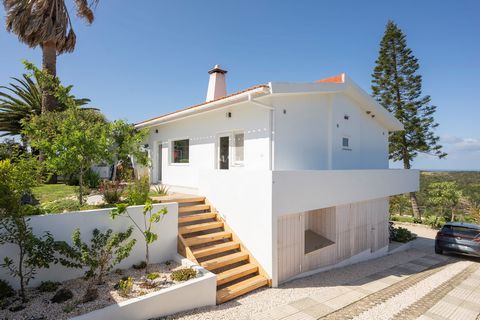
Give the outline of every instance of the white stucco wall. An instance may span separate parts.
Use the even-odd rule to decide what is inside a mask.
[[[32,216],[30,222],[33,232],[37,235],[43,235],[46,230],[50,232],[56,241],[65,241],[71,244],[71,236],[74,229],[80,228],[82,240],[88,242],[92,236],[92,231],[96,228],[103,232],[110,228],[115,232],[124,231],[133,224],[127,217],[119,217],[114,220],[110,218],[110,209],[101,209],[59,214],[53,214],[37,216]],[[167,208],[168,212],[159,223],[155,225],[153,231],[158,234],[158,240],[150,245],[150,263],[159,263],[171,259],[177,254],[178,216],[178,203],[167,203],[165,204],[155,204],[153,208],[154,212],[163,207]],[[35,277],[28,285],[33,287],[39,285],[41,281],[63,281],[84,276],[84,270],[69,268],[58,265],[53,265],[48,269],[40,269]],[[132,237],[138,240],[132,251],[130,256],[116,266],[121,269],[130,267],[135,263],[145,260],[145,247],[142,234],[135,228]],[[5,256],[15,259],[18,255],[17,247],[10,245],[2,245],[0,252],[0,258],[2,262]],[[128,209],[139,224],[143,224],[143,206],[133,206]],[[0,278],[6,280],[15,288],[19,287],[17,279],[11,277],[4,268],[0,268]]]
[[[162,146],[162,182],[167,185],[189,187],[194,189],[198,188],[199,183],[198,176],[201,169],[214,169],[216,165],[217,140],[220,134],[235,132],[244,132],[244,164],[240,167],[230,166],[231,171],[244,169],[255,170],[269,170],[269,111],[247,102],[230,107],[187,118],[152,128],[148,143],[151,151],[153,168],[152,173],[152,181],[157,182],[158,178],[158,149],[160,142]],[[190,138],[190,164],[178,164],[170,163],[170,141]],[[226,116],[227,112],[231,112],[231,119]]]
[[[311,94],[279,96],[272,99],[275,107],[274,164],[275,170],[315,170],[338,169],[381,169],[388,168],[388,131],[361,109],[356,102],[343,93]],[[342,148],[342,137],[349,138],[349,148]]]
[[[199,192],[206,197],[224,218],[226,222],[238,236],[246,247],[263,267],[268,274],[272,275],[272,244],[273,240],[272,229],[272,172],[264,170],[258,171],[238,171],[210,170],[203,170],[200,176],[200,185]]]

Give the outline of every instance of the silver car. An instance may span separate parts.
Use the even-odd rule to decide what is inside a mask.
[[[435,251],[437,254],[441,254],[445,251],[454,252],[473,255],[480,256],[480,225],[458,222],[448,222],[438,232],[435,239]]]

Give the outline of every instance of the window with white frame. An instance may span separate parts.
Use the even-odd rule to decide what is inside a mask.
[[[189,139],[181,139],[183,140],[178,140],[172,141],[171,153],[171,162],[174,163],[179,163],[188,164],[189,162]]]
[[[240,133],[234,133],[233,138],[233,142],[234,160],[234,164],[239,165],[243,164],[244,158],[244,133],[242,132]]]

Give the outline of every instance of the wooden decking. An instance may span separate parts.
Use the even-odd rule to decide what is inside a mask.
[[[179,202],[179,229],[178,249],[179,253],[217,275],[217,305],[264,286],[272,284],[268,276],[250,253],[242,244],[240,240],[218,214],[205,197],[185,194],[171,194],[173,195],[152,197],[154,200],[162,202]]]

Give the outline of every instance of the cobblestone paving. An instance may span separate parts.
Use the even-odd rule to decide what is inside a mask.
[[[368,310],[376,305],[384,302],[398,294],[413,286],[419,282],[427,278],[437,272],[445,268],[447,264],[452,262],[452,259],[447,260],[436,264],[425,270],[412,275],[405,279],[393,284],[386,288],[371,294],[355,302],[318,319],[332,320],[343,319],[351,319]]]
[[[405,309],[400,312],[393,317],[395,319],[416,319],[419,317],[432,307],[452,290],[466,279],[472,274],[480,268],[480,264],[473,264],[468,267],[429,293],[421,299],[416,302],[412,305]]]

